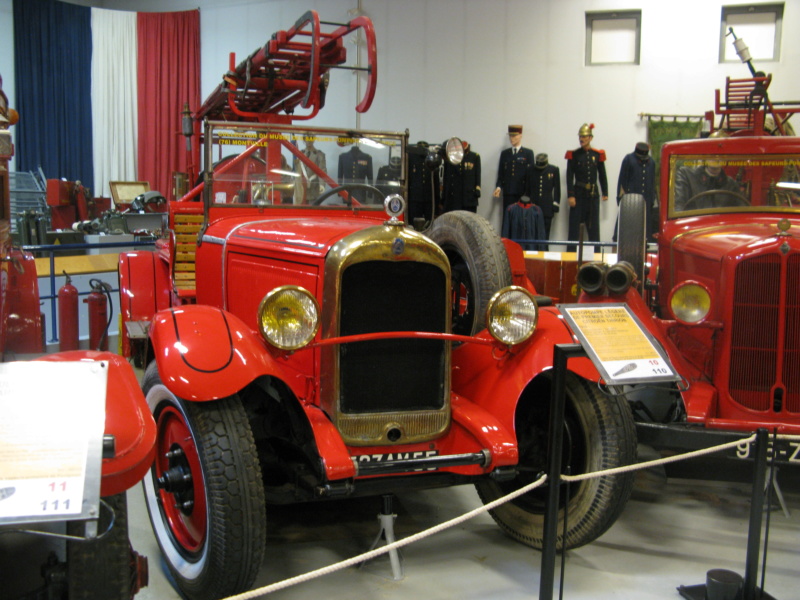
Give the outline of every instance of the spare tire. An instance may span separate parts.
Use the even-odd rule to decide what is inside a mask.
[[[645,272],[646,244],[646,209],[644,196],[640,194],[624,194],[620,202],[618,221],[619,227],[617,252],[619,261],[626,261],[631,264],[636,274],[637,280],[636,284],[643,295],[645,290],[644,282]]]
[[[492,226],[485,218],[468,211],[452,211],[437,217],[427,235],[442,248],[450,262],[452,277],[452,332],[461,335],[473,335],[485,327],[485,313],[488,302],[498,290],[512,284],[512,278],[509,260],[501,239]]]

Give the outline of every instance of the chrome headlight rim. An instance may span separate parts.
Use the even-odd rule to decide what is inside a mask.
[[[300,349],[308,345],[314,338],[320,327],[320,307],[316,298],[305,287],[294,285],[283,285],[273,289],[265,295],[259,305],[257,315],[257,322],[260,333],[267,343],[281,350],[292,351]],[[287,294],[294,297],[295,301],[302,305],[301,309],[305,310],[305,320],[311,325],[306,325],[304,330],[297,340],[291,343],[285,341],[285,336],[281,336],[281,331],[274,332],[265,326],[265,317],[270,309]]]
[[[681,323],[688,325],[696,325],[705,322],[711,312],[712,300],[711,294],[707,286],[702,283],[695,280],[688,280],[678,284],[671,290],[668,300],[668,304],[670,311],[675,319]],[[691,293],[701,300],[695,307],[685,305],[685,300]]]
[[[508,346],[518,345],[530,339],[534,333],[538,323],[539,309],[534,296],[530,291],[523,287],[514,285],[503,288],[494,294],[487,304],[485,319],[487,329],[492,338],[501,343]],[[509,333],[508,329],[503,329],[504,323],[509,320],[508,310],[511,302],[523,303],[517,307],[524,309],[510,315],[511,319],[523,319],[522,328],[511,337],[502,333]]]

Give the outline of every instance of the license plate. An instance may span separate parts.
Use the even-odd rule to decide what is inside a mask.
[[[774,458],[775,463],[790,464],[800,464],[800,436],[793,439],[784,439],[778,438],[777,440],[769,439],[767,453],[769,459]],[[743,442],[734,448],[734,457],[740,459],[753,459],[755,452],[755,445]]]
[[[360,455],[355,458],[360,462],[392,462],[402,460],[409,460],[425,458],[438,455],[439,454],[438,450],[428,450],[426,451],[403,452],[385,453]]]

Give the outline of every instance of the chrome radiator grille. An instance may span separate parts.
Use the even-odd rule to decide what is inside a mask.
[[[733,400],[752,410],[800,413],[800,290],[800,255],[783,256],[779,254],[769,254],[742,261],[736,268],[731,329],[729,392]]]

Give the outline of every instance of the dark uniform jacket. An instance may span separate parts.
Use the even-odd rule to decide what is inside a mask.
[[[532,150],[524,147],[520,147],[517,153],[513,155],[513,148],[507,148],[502,151],[500,157],[496,187],[500,187],[504,195],[509,195],[518,197],[528,193],[529,183],[529,172],[534,162],[534,154]]]
[[[552,218],[554,214],[558,212],[560,208],[561,189],[560,182],[560,171],[558,167],[549,164],[542,168],[534,166],[531,171],[531,183],[529,195],[533,203],[539,206],[542,210],[543,216],[547,218]]]
[[[338,179],[340,183],[363,183],[372,184],[373,180],[373,174],[372,157],[364,152],[356,146],[352,146],[351,150],[340,155],[338,167]]]
[[[390,162],[390,163],[379,168],[375,184],[378,189],[386,196],[390,194],[394,194],[401,193],[402,189],[399,184],[401,176],[401,166],[399,162],[395,164]]]
[[[656,192],[655,181],[655,161],[648,155],[642,159],[634,152],[625,156],[621,165],[618,181],[617,196],[618,202],[623,194],[643,194],[647,206],[652,207]]]
[[[433,205],[440,205],[440,192],[439,169],[431,170],[425,164],[425,159],[428,153],[427,144],[421,142],[407,147],[408,165],[408,181],[409,221],[413,223],[413,218],[422,217],[429,221],[433,215]]]
[[[473,211],[478,204],[481,192],[481,162],[480,155],[473,151],[468,147],[465,151],[462,161],[459,165],[454,165],[445,159],[444,164],[443,197],[443,212],[464,209]]]
[[[344,153],[339,156],[338,171],[338,180],[340,184],[353,183],[360,183],[373,184],[373,168],[372,157],[363,151],[357,146],[353,146],[350,151]],[[357,199],[363,202],[368,195],[363,190],[359,190],[351,194]],[[378,200],[372,197],[372,201]]]
[[[528,240],[545,240],[545,234],[544,222],[541,209],[532,203],[514,202],[507,208],[502,230],[502,236],[517,242],[526,250],[547,250],[546,244],[537,244]]]
[[[608,185],[605,164],[606,156],[604,151],[591,148],[586,150],[580,148],[567,152],[565,157],[567,161],[567,191],[568,197],[585,198],[599,197],[597,185],[598,177],[603,196],[608,196]]]

